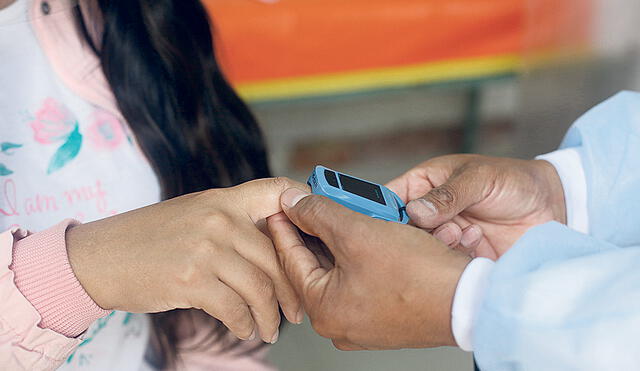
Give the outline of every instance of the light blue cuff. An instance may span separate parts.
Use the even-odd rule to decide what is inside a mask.
[[[475,258],[467,267],[461,277],[456,290],[452,310],[452,331],[457,344],[463,351],[474,351],[472,340],[476,317],[488,286],[488,278],[492,271],[495,263],[487,258]],[[540,160],[544,160],[552,164],[556,169],[563,185],[567,215],[567,225],[572,229],[582,233],[588,234],[589,228],[589,220],[587,210],[587,184],[580,154],[577,148],[567,148],[536,157]]]

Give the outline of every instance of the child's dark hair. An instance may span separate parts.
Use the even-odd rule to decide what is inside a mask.
[[[159,179],[164,199],[209,188],[230,186],[256,178],[269,177],[270,173],[262,134],[251,112],[227,82],[216,60],[208,14],[199,0],[83,0],[76,9],[76,17],[81,35],[100,59],[102,68],[117,101],[118,106]],[[199,347],[212,346],[213,342],[224,339],[228,330],[217,321],[196,310],[178,310],[151,315],[159,354],[158,368],[169,368],[176,360],[178,337],[177,331],[194,333],[196,329],[185,330],[196,316],[206,317],[211,324],[212,334]],[[223,347],[228,350],[238,343],[233,342]]]

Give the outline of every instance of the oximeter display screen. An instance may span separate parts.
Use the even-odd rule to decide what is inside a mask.
[[[367,182],[357,179],[351,177],[343,174],[339,174],[340,180],[341,185],[343,190],[379,203],[386,206],[383,194],[381,189],[378,185]]]

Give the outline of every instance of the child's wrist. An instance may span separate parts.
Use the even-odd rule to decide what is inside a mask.
[[[109,313],[97,305],[86,292],[74,274],[68,259],[65,241],[65,234],[68,227],[78,223],[74,221],[67,220],[49,229],[29,236],[14,243],[13,252],[13,259],[10,268],[14,273],[14,281],[17,287],[38,312],[42,319],[39,326],[43,328],[47,328],[69,337],[76,337],[86,330],[92,322]]]
[[[95,240],[90,238],[91,232],[85,230],[85,225],[70,227],[66,234],[66,248],[70,265],[77,279],[91,299],[100,307],[106,310],[113,310],[117,305],[113,299],[118,296],[113,293],[117,280],[110,279],[107,274],[103,269],[107,265],[105,259],[99,256],[102,250]],[[106,285],[105,282],[111,282]]]

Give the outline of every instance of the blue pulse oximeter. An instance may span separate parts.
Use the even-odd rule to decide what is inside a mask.
[[[386,187],[363,180],[352,176],[337,172],[322,166],[316,166],[307,183],[309,184],[314,194],[325,196],[342,205],[352,210],[375,218],[404,224],[408,223],[409,219],[404,202],[392,191]]]

